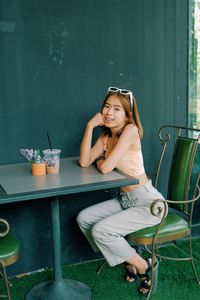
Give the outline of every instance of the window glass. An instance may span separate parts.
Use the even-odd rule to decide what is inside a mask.
[[[189,92],[188,113],[189,111],[188,118],[189,127],[196,128],[200,128],[200,0],[190,0],[189,26],[189,82]]]

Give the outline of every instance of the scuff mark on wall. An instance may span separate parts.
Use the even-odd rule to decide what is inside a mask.
[[[65,52],[68,45],[67,41],[68,33],[64,26],[64,22],[60,22],[62,23],[58,24],[51,34],[49,34],[50,44],[48,51],[52,59],[53,64],[56,65],[57,68],[59,68],[63,65],[64,61]]]

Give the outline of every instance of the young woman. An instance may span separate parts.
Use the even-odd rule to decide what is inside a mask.
[[[152,226],[160,222],[160,218],[153,216],[150,211],[151,203],[156,199],[163,199],[163,197],[152,185],[151,181],[147,178],[144,167],[141,145],[141,139],[143,135],[143,129],[140,120],[135,99],[131,91],[121,89],[114,87],[110,87],[108,91],[102,107],[101,113],[99,112],[88,122],[85,131],[80,150],[80,167],[88,167],[96,161],[96,165],[99,171],[105,174],[110,172],[115,168],[139,180],[139,184],[120,188],[119,195],[116,199],[112,199],[92,206],[81,211],[77,217],[77,221],[82,231],[91,245],[94,251],[101,251],[110,266],[114,266],[121,263],[125,263],[126,267],[126,279],[129,283],[135,281],[139,275],[141,281],[139,292],[144,295],[148,295],[151,284],[150,276],[151,264],[151,259],[143,259],[129,244],[124,237],[128,234],[146,227]],[[98,126],[102,126],[103,132],[99,137],[92,147],[92,141],[93,129]]]

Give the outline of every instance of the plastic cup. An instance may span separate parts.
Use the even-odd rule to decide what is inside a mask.
[[[60,155],[61,151],[60,149],[45,149],[47,150],[43,150],[44,160],[45,158],[47,174],[59,174],[60,159]]]

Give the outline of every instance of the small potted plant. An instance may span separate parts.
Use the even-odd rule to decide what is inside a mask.
[[[26,149],[21,149],[20,152],[26,159],[32,163],[32,174],[35,176],[41,175],[45,175],[46,173],[46,164],[45,160],[41,157],[40,152],[40,150]]]

